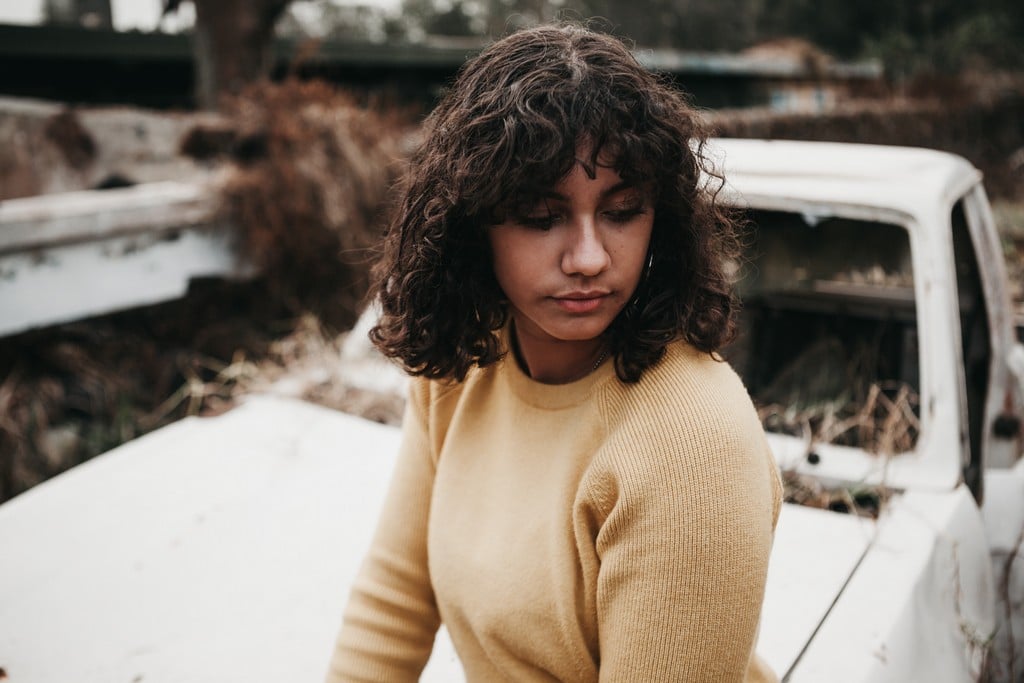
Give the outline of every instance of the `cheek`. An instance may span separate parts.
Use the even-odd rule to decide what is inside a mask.
[[[490,240],[491,254],[491,263],[496,281],[506,296],[515,297],[516,293],[521,287],[521,283],[530,279],[529,275],[526,271],[531,261],[518,243],[507,234],[501,235],[492,232]]]
[[[630,240],[622,245],[622,258],[631,279],[638,281],[642,275],[647,260],[652,232],[652,225],[645,225]]]
[[[540,274],[531,271],[530,267],[531,261],[526,258],[517,258],[506,254],[504,257],[495,258],[493,262],[495,278],[504,295],[508,298],[514,300],[525,298],[540,279]]]
[[[508,292],[511,288],[507,271],[503,262],[497,258],[492,258],[492,262],[495,281],[496,281],[498,286],[505,295],[508,296]]]

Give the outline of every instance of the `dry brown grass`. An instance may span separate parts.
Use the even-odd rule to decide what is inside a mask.
[[[802,437],[808,444],[829,443],[859,447],[871,453],[886,456],[908,451],[912,449],[920,432],[920,422],[915,408],[918,404],[918,396],[908,385],[901,383],[882,384],[873,382],[868,389],[866,398],[862,401],[847,399],[835,402],[824,402],[804,407],[790,405],[770,404],[759,407],[758,414],[766,429]]]
[[[349,368],[343,360],[342,349],[350,333],[330,334],[315,315],[307,314],[299,319],[292,333],[272,343],[268,353],[259,363],[253,364],[241,359],[223,369],[232,401],[251,393],[269,393],[299,398],[385,424],[400,425],[404,404],[404,397],[385,391],[377,392],[356,386],[349,379]]]
[[[821,509],[853,514],[864,517],[877,518],[892,493],[888,488],[878,486],[828,487],[815,477],[800,474],[793,471],[783,471],[784,502]]]

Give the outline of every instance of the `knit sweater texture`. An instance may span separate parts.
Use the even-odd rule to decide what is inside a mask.
[[[635,384],[619,382],[609,361],[579,382],[546,386],[527,377],[510,355],[488,368],[474,369],[463,382],[412,381],[398,462],[372,546],[352,590],[328,676],[329,681],[414,682],[426,664],[439,623],[445,623],[469,681],[658,682],[775,681],[776,677],[754,653],[771,545],[781,501],[779,475],[745,387],[729,365],[679,342]]]

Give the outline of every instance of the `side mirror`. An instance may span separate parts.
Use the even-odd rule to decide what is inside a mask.
[[[1005,439],[1011,439],[1017,437],[1021,431],[1021,421],[1018,415],[1004,412],[996,416],[992,427],[994,436]]]

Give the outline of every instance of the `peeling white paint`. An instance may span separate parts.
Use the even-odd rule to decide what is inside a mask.
[[[30,329],[181,297],[193,278],[213,276],[235,279],[254,276],[256,270],[239,256],[230,226],[216,218],[216,203],[212,188],[165,181],[116,190],[76,192],[0,202],[0,335],[9,335]]]

